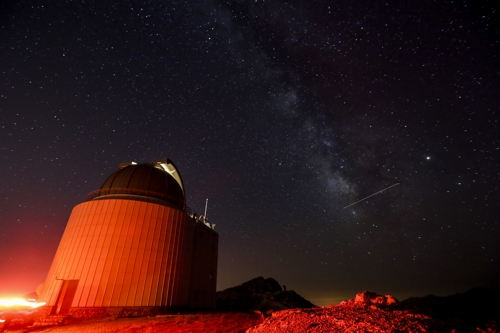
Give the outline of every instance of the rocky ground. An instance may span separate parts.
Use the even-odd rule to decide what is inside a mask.
[[[500,332],[497,322],[492,321],[478,325],[463,320],[459,318],[434,318],[422,313],[418,313],[413,309],[407,309],[391,296],[381,296],[368,292],[362,292],[353,299],[342,303],[337,306],[319,307],[308,309],[293,309],[276,312],[255,327],[248,329],[246,333],[283,332],[291,333],[298,332],[340,332],[344,333],[355,332],[405,333],[436,332],[464,333],[469,332]]]
[[[144,332],[153,333],[160,332],[183,333],[225,333],[242,332],[253,333],[284,332],[288,333],[301,332],[368,332],[401,333],[408,332],[491,333],[500,332],[500,293],[487,289],[474,289],[468,292],[444,297],[432,296],[413,298],[400,302],[389,295],[382,296],[366,291],[358,294],[352,299],[327,307],[316,307],[292,290],[287,290],[274,279],[258,277],[235,287],[218,292],[216,300],[219,312],[173,314],[132,318],[111,317],[86,320],[68,317],[62,326],[40,327],[32,326],[33,322],[29,314],[16,316],[5,331],[20,333],[34,332],[45,333],[129,333]],[[0,324],[1,333],[4,325]]]

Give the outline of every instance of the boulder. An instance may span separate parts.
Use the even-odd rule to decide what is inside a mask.
[[[354,302],[357,303],[371,304],[382,305],[387,305],[398,304],[398,301],[390,295],[386,295],[384,296],[378,295],[374,292],[366,291],[364,291],[355,295]]]

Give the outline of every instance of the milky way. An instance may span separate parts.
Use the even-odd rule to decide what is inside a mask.
[[[0,292],[30,292],[44,280],[72,207],[81,201],[124,161],[148,162],[161,157],[171,158],[182,172],[189,206],[199,213],[204,211],[205,198],[209,198],[208,215],[220,234],[218,289],[224,289],[260,275],[274,278],[318,304],[328,304],[367,289],[400,297],[461,292],[477,286],[500,287],[499,174],[500,131],[499,124],[499,18],[492,1],[453,1],[417,3],[370,1],[353,2],[247,1],[208,1],[196,2],[171,2],[137,1],[104,3],[9,1],[0,5],[0,143],[1,171]],[[348,208],[343,207],[400,181],[401,184]]]

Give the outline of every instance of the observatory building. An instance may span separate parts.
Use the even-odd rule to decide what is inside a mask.
[[[40,302],[46,302],[46,308],[53,316],[99,308],[110,313],[126,308],[146,307],[168,309],[188,308],[192,309],[215,308],[218,242],[218,235],[204,216],[197,217],[186,205],[184,187],[180,172],[170,160],[162,159],[147,164],[121,163],[119,169],[106,179],[99,190],[90,193],[83,202],[74,207],[45,281],[37,290]]]

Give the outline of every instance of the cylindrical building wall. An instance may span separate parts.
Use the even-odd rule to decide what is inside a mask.
[[[64,281],[75,281],[76,288],[70,307],[158,306],[190,306],[190,286],[193,251],[194,223],[183,211],[155,203],[124,199],[105,199],[88,201],[77,205],[73,210],[51,266],[39,299],[51,306],[61,301],[61,292]]]

